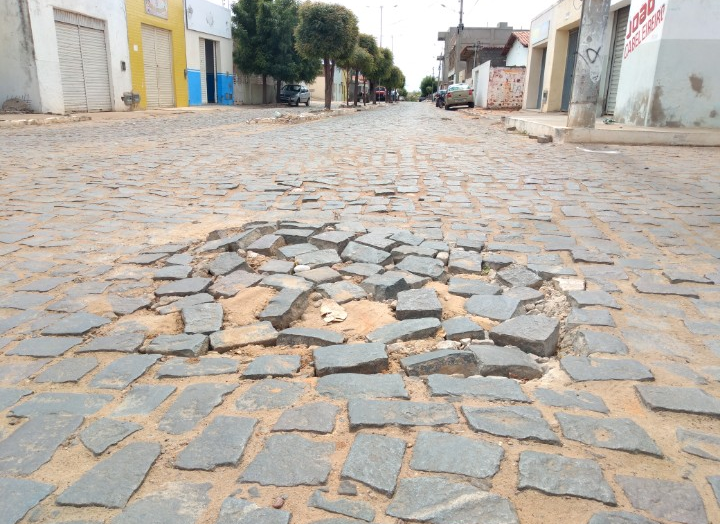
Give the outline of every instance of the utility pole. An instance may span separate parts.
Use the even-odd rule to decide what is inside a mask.
[[[382,47],[383,26],[383,7],[381,4],[380,9],[380,35],[379,46]]]
[[[602,68],[607,52],[603,47],[603,37],[609,20],[610,0],[584,0],[582,10],[578,49],[574,69],[574,77],[568,114],[567,126],[573,128],[595,128],[595,123]]]
[[[459,24],[457,28],[455,56],[455,64],[454,83],[460,83],[459,76],[460,61],[461,49],[461,35],[464,28],[463,21],[463,0],[460,1]]]

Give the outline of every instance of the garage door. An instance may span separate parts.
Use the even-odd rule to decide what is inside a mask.
[[[112,102],[104,25],[104,21],[55,9],[55,24],[65,110],[69,112],[108,111],[112,110]]]
[[[207,89],[207,77],[206,54],[206,48],[205,39],[201,38],[199,40],[200,44],[199,47],[200,67],[201,89],[201,98],[202,104],[208,104]]]
[[[626,7],[616,11],[614,34],[614,43],[607,94],[605,112],[607,114],[614,114],[615,107],[623,56],[625,36],[626,33],[630,7]]]
[[[143,24],[142,30],[143,59],[145,72],[146,108],[175,107],[172,69],[172,47],[171,32],[163,29]]]

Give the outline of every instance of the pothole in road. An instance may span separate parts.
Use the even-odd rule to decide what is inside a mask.
[[[572,279],[560,284],[557,278],[569,273],[555,254],[529,255],[527,264],[520,264],[508,256],[487,252],[482,238],[467,238],[450,242],[427,239],[403,228],[377,227],[368,230],[356,223],[332,223],[264,222],[211,233],[203,244],[160,246],[127,262],[153,263],[155,286],[152,308],[158,315],[179,314],[182,319],[174,333],[160,333],[139,351],[195,359],[209,353],[232,353],[250,364],[242,375],[252,378],[304,376],[340,373],[405,373],[409,375],[454,374],[465,376],[501,376],[523,380],[539,379],[552,363],[559,347],[566,345],[565,321],[570,309],[563,287],[574,284]]]

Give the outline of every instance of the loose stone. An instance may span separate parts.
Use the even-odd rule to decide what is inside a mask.
[[[210,336],[210,344],[213,349],[219,353],[223,353],[233,349],[249,345],[257,345],[266,346],[276,344],[278,333],[270,322],[258,322],[245,326],[228,329],[214,333]]]
[[[503,321],[508,320],[523,313],[524,309],[519,300],[502,295],[501,296],[487,295],[474,295],[467,299],[465,303],[465,310],[470,314],[498,321]]]
[[[425,376],[438,373],[443,374],[460,374],[467,377],[478,373],[478,369],[476,359],[472,352],[466,351],[440,350],[415,355],[403,358],[400,363],[403,370],[410,376]]]
[[[489,336],[497,345],[509,345],[517,347],[526,352],[546,357],[556,354],[559,337],[559,323],[556,319],[540,315],[525,315],[517,318],[510,319],[490,330]]]
[[[397,320],[403,320],[421,318],[433,318],[441,319],[442,315],[442,306],[435,290],[431,289],[419,289],[403,291],[397,294],[398,302],[395,311]]]
[[[316,349],[313,353],[316,376],[320,377],[335,373],[364,373],[368,374],[377,373],[387,370],[389,362],[384,344],[376,343],[368,344],[354,344],[327,346]]]
[[[367,335],[367,339],[372,342],[387,344],[402,341],[417,340],[434,336],[439,331],[441,324],[439,320],[435,318],[426,318],[422,319],[417,319],[405,320],[384,326],[380,327]]]
[[[260,379],[268,377],[292,377],[300,368],[300,355],[263,355],[254,359],[248,366],[242,374],[243,378],[254,379]]]
[[[394,493],[398,476],[401,468],[406,446],[406,441],[400,439],[372,434],[357,434],[341,472],[341,478],[358,481],[390,497]]]
[[[209,345],[209,340],[207,336],[199,334],[183,334],[179,335],[159,335],[153,339],[150,343],[144,350],[145,353],[177,356],[186,357],[198,357],[207,353]]]

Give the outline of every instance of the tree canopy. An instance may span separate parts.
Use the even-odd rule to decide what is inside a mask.
[[[336,64],[350,59],[355,49],[359,34],[357,17],[352,11],[338,4],[328,4],[317,2],[306,2],[299,7],[299,22],[295,30],[296,48],[300,55],[308,59],[322,60],[323,64],[325,80],[325,109],[330,109],[331,104],[334,73]]]
[[[432,76],[428,75],[421,80],[420,88],[420,92],[424,95],[430,94],[436,92],[438,89],[438,84],[437,79]]]

